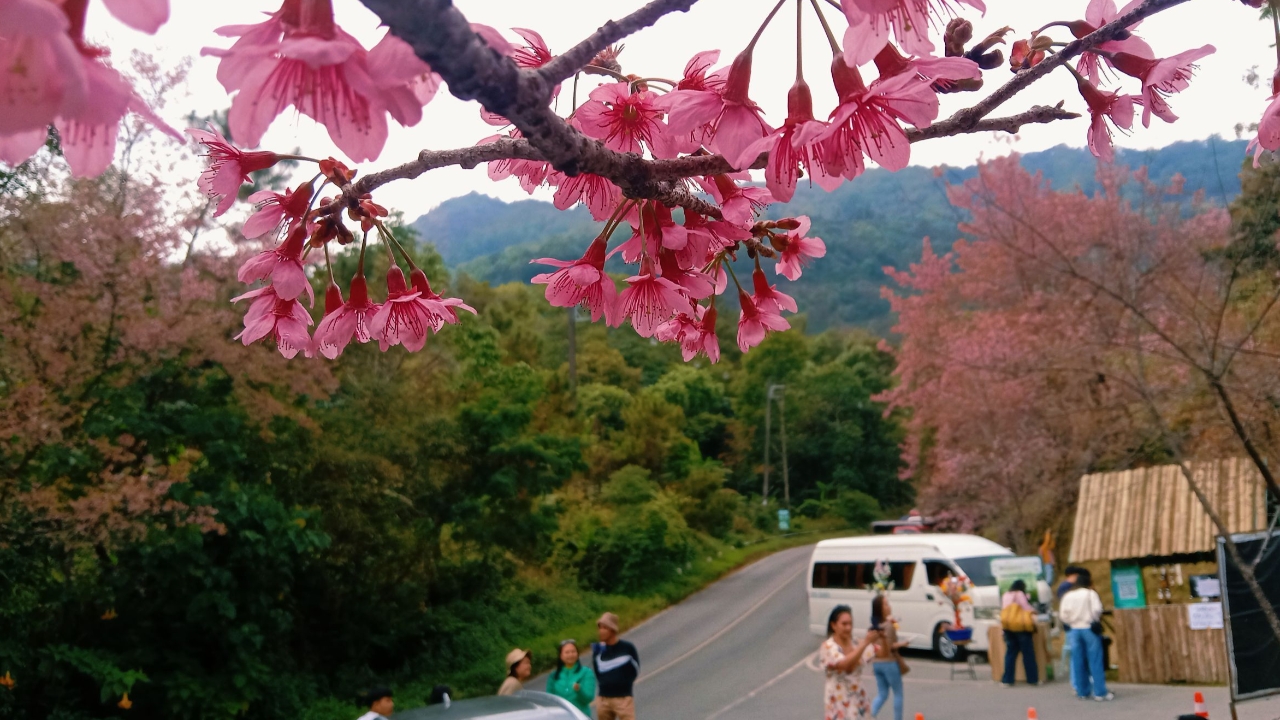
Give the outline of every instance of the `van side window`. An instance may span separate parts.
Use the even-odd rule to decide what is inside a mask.
[[[819,562],[814,564],[812,587],[817,588],[846,589],[870,589],[875,585],[874,572],[875,563],[865,562],[844,563],[840,562]],[[912,583],[916,562],[890,562],[890,568],[894,589],[901,590],[909,589]]]
[[[873,573],[874,563],[819,562],[814,564],[812,584],[814,588],[849,589],[867,589],[874,584]]]
[[[905,590],[911,588],[916,562],[890,562],[891,575],[895,590]]]
[[[940,586],[945,578],[956,575],[954,568],[948,563],[936,560],[924,560],[926,575],[928,584],[932,586]]]

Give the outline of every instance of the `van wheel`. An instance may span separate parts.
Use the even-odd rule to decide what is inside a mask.
[[[933,642],[934,651],[945,660],[953,662],[964,660],[965,648],[958,646],[945,635],[944,631],[945,625],[940,624],[934,631]]]

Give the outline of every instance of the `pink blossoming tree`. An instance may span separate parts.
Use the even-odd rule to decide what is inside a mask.
[[[239,148],[214,130],[188,130],[209,156],[209,167],[196,182],[225,213],[250,175],[285,158],[315,165],[314,179],[286,194],[257,193],[245,236],[278,238],[278,246],[249,259],[239,274],[247,289],[242,341],[274,343],[284,356],[335,357],[353,340],[416,351],[468,306],[460,299],[439,297],[386,227],[373,196],[380,187],[442,167],[484,165],[495,182],[515,178],[527,191],[550,186],[561,210],[583,203],[604,226],[579,260],[539,259],[559,270],[536,277],[554,306],[587,305],[592,316],[715,358],[705,334],[718,316],[716,304],[732,284],[740,301],[738,342],[743,351],[787,325],[780,312],[797,310],[787,294],[758,279],[768,273],[794,281],[827,250],[804,217],[764,220],[764,207],[789,201],[804,180],[829,190],[858,177],[870,161],[892,171],[907,166],[915,142],[1079,117],[1061,104],[992,117],[1022,90],[1055,70],[1075,73],[1089,118],[1088,143],[1095,156],[1110,159],[1112,130],[1129,131],[1139,106],[1145,127],[1153,116],[1174,122],[1172,102],[1214,47],[1156,49],[1135,32],[1144,19],[1190,0],[1135,0],[1119,9],[1113,0],[1045,4],[1046,25],[1011,42],[1008,78],[968,107],[941,118],[938,94],[980,91],[1005,62],[1000,46],[1010,31],[985,17],[982,0],[784,0],[741,3],[741,13],[760,13],[760,28],[721,66],[721,51],[690,48],[679,80],[662,80],[664,68],[624,71],[620,41],[692,6],[697,0],[652,0],[568,48],[551,48],[536,29],[503,30],[471,22],[447,0],[360,0],[390,30],[369,49],[336,22],[331,0],[263,0],[264,20],[211,28],[203,54],[219,58],[218,79],[230,98],[228,127]],[[0,2],[0,160],[19,164],[40,147],[50,126],[56,127],[73,174],[100,174],[112,160],[117,125],[130,112],[176,137],[111,65],[109,49],[90,44],[99,29],[85,27],[90,0],[4,0]],[[468,148],[422,152],[412,162],[371,172],[347,163],[372,163],[383,154],[390,122],[412,127],[442,87],[459,99],[477,101],[481,117],[499,131]],[[794,6],[796,80],[787,97],[787,117],[768,118],[753,93],[752,68],[765,27],[788,21],[787,2]],[[306,158],[253,148],[278,117],[303,114],[324,126],[344,162],[315,147]],[[327,267],[331,246],[358,242],[362,261],[370,243],[383,245],[394,264],[384,292],[370,292],[363,271],[344,288]],[[154,34],[169,18],[168,0],[102,0],[107,10],[129,27]],[[801,61],[805,39],[831,47],[830,71],[807,76]],[[1266,151],[1280,148],[1274,97],[1259,126],[1257,144]],[[829,76],[839,101],[834,108],[814,108],[810,85]],[[624,287],[604,271],[605,258],[617,253],[637,267]],[[322,314],[313,309],[312,283],[329,287]],[[740,279],[734,265],[744,254],[757,280]],[[977,43],[968,15],[992,27]],[[631,226],[630,238],[610,248],[622,224]],[[751,169],[763,170],[764,186],[751,185]]]

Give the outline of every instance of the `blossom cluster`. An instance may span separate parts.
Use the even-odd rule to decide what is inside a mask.
[[[119,122],[132,111],[175,139],[182,135],[158,118],[126,78],[109,65],[107,50],[87,43],[84,33],[89,0],[5,0],[0,3],[0,161],[13,165],[26,161],[45,144],[49,126],[56,127],[66,160],[75,176],[89,177],[101,174],[113,162]],[[169,0],[104,0],[107,9],[120,21],[136,29],[153,34],[169,17]]]
[[[1004,64],[1005,27],[974,43],[974,24],[959,15],[965,6],[985,13],[983,0],[827,0],[840,11],[824,10],[821,0],[796,0],[796,71],[781,124],[772,125],[751,93],[756,44],[787,0],[777,0],[750,41],[724,66],[718,49],[696,52],[678,80],[623,73],[619,45],[602,51],[575,74],[570,98],[558,84],[545,101],[569,126],[609,151],[655,162],[719,155],[723,170],[678,180],[664,199],[685,198],[676,208],[641,192],[628,196],[613,178],[556,167],[544,160],[510,158],[488,161],[488,176],[496,182],[514,177],[527,192],[547,187],[560,210],[583,204],[603,227],[578,260],[536,259],[554,269],[535,277],[553,306],[585,306],[593,318],[617,327],[627,322],[642,336],[680,344],[686,357],[719,358],[717,301],[732,286],[738,303],[737,342],[744,353],[771,332],[790,327],[783,314],[799,310],[793,298],[770,283],[770,274],[793,281],[827,249],[805,217],[766,218],[767,206],[791,201],[802,178],[829,191],[865,172],[868,160],[892,172],[909,164],[911,133],[931,127],[939,116],[941,94],[978,90],[985,71]],[[315,179],[285,193],[260,192],[250,198],[257,208],[242,230],[248,238],[277,234],[279,245],[246,263],[240,280],[265,284],[236,299],[250,301],[242,342],[271,339],[284,355],[337,355],[352,339],[417,350],[431,331],[455,322],[462,300],[441,298],[382,224],[385,210],[350,188],[355,172],[342,163],[238,149],[218,131],[190,130],[211,160],[198,185],[226,213],[251,175],[286,157],[319,163]],[[275,118],[291,107],[325,127],[336,147],[356,164],[377,159],[386,144],[389,120],[415,126],[443,81],[406,42],[389,33],[369,50],[336,23],[331,0],[285,0],[260,23],[217,28],[232,44],[202,51],[219,59],[218,80],[232,97],[226,130],[240,147],[256,147]],[[127,110],[137,112],[171,133],[83,37],[86,0],[0,0],[0,160],[19,162],[40,147],[48,124],[56,124],[74,172],[94,175],[109,164],[118,122]],[[1023,74],[1071,45],[1048,37],[1050,27],[1064,27],[1078,41],[1106,28],[1107,41],[1089,44],[1070,67],[1090,114],[1088,145],[1099,158],[1112,158],[1112,129],[1129,131],[1139,106],[1144,120],[1176,121],[1168,99],[1188,86],[1197,61],[1215,51],[1211,44],[1161,59],[1136,33],[1141,0],[1118,10],[1114,0],[1089,0],[1083,19],[1054,21],[1009,46],[1009,68]],[[383,304],[371,302],[362,268],[343,298],[331,272],[324,317],[311,335],[312,318],[299,298],[313,293],[304,258],[355,240],[345,221],[361,225],[361,259],[370,234],[384,243],[393,263]],[[490,26],[469,26],[481,45],[525,72],[539,69],[556,58],[538,31],[513,27],[517,42]],[[815,20],[832,52],[828,74],[838,102],[823,115],[817,113],[802,64],[805,16]],[[133,27],[152,32],[167,20],[168,0],[102,0],[110,12]],[[1274,95],[1255,140],[1260,148],[1280,148],[1280,103]],[[510,120],[482,108],[480,117],[498,131],[477,144],[524,137]],[[635,267],[621,290],[604,266],[614,256]],[[1105,81],[1128,75],[1142,83],[1139,95],[1103,89]],[[734,269],[744,253],[750,262],[749,281]],[[763,186],[753,183],[750,169],[763,170]],[[844,32],[833,27],[827,15],[840,16]],[[320,200],[325,187],[340,194]]]

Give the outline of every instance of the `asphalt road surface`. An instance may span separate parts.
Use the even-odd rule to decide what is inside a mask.
[[[805,573],[812,546],[782,551],[744,568],[624,634],[641,653],[643,670],[635,692],[639,720],[822,720],[823,677],[814,658],[821,639],[808,632]],[[964,718],[1022,720],[1030,707],[1036,707],[1040,720],[1101,718],[1123,720],[1171,720],[1192,710],[1193,691],[1204,690],[1211,718],[1230,718],[1226,688],[1115,685],[1116,700],[1109,703],[1083,702],[1061,681],[1034,688],[1022,686],[1006,689],[993,682],[987,665],[978,665],[978,680],[965,676],[949,679],[950,665],[921,652],[906,657],[913,670],[905,678],[906,718],[910,720],[920,713],[928,720]],[[1264,720],[1280,719],[1280,702],[1241,708],[1240,718]],[[869,669],[864,671],[865,688],[874,697],[874,680]],[[892,706],[888,704],[879,717],[892,719]]]

